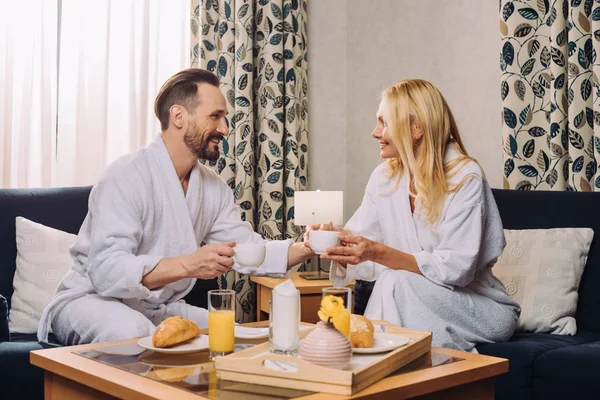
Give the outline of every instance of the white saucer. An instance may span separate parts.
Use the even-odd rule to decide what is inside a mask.
[[[269,332],[269,327],[248,327],[239,325],[235,325],[234,330],[234,334],[236,338],[243,339],[257,339],[268,338]],[[314,329],[314,326],[300,325],[300,331],[310,330]]]
[[[164,348],[158,348],[153,346],[152,341],[152,336],[145,337],[138,340],[137,344],[145,349],[154,351],[162,353],[177,354],[183,354],[195,352],[203,350],[208,349],[209,345],[209,340],[208,335],[202,334],[202,335],[178,345],[172,347]]]
[[[405,345],[409,343],[410,339],[406,337],[399,335],[380,332],[374,332],[374,342],[372,348],[352,348],[353,353],[366,354],[373,354],[391,351],[397,348]]]
[[[258,328],[248,327],[236,325],[234,328],[234,333],[236,338],[245,339],[256,339],[267,338],[269,334],[269,328]]]

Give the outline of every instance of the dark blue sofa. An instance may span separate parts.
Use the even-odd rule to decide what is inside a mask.
[[[15,217],[21,216],[38,223],[71,233],[77,234],[88,210],[88,197],[92,187],[75,187],[71,188],[35,189],[0,189],[0,399],[43,399],[43,371],[29,363],[29,351],[60,345],[50,336],[51,344],[38,343],[35,334],[9,333],[7,320],[10,309],[10,301],[13,291],[12,283],[16,267],[16,250]],[[206,307],[207,298],[206,292],[217,287],[216,280],[198,280],[195,286],[185,299],[190,304]]]
[[[496,378],[495,398],[499,400],[552,399],[600,399],[599,389],[600,365],[600,243],[600,193],[533,191],[518,191],[494,189],[493,191],[505,229],[542,229],[564,227],[591,227],[595,233],[580,286],[576,318],[578,330],[576,336],[563,336],[547,334],[517,333],[508,342],[481,345],[476,348],[480,353],[509,359],[509,372]],[[355,313],[363,314],[374,283],[360,281],[355,284]]]

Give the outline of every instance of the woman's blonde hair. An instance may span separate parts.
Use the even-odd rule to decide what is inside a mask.
[[[397,175],[399,179],[406,171],[409,175],[409,196],[414,197],[421,213],[427,223],[433,225],[439,220],[446,195],[459,189],[469,177],[468,175],[455,185],[450,185],[449,181],[464,163],[475,160],[470,157],[464,147],[454,118],[446,101],[438,89],[428,81],[416,79],[402,81],[384,90],[383,98],[387,103],[387,121],[393,142],[399,153],[399,157],[388,160],[390,178]],[[451,142],[455,142],[461,155],[444,164],[444,157],[447,147]],[[423,132],[422,137],[415,141],[411,133],[411,123],[415,123]]]

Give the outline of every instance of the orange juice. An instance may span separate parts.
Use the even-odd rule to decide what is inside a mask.
[[[216,370],[212,369],[209,373],[208,378],[208,395],[209,399],[217,399],[217,381]]]
[[[349,310],[345,309],[344,311],[334,318],[333,323],[335,328],[339,330],[342,333],[348,338],[350,333],[350,326],[351,314]]]
[[[230,310],[215,310],[209,312],[208,320],[209,338],[209,349],[214,352],[232,352],[234,349],[234,329],[235,313]]]

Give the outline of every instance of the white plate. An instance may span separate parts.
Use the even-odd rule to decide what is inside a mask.
[[[154,351],[162,353],[179,354],[183,354],[195,352],[203,350],[208,348],[209,344],[208,335],[203,334],[194,339],[187,341],[182,344],[171,347],[165,348],[158,348],[153,346],[152,341],[152,336],[145,337],[138,340],[137,344],[145,349]]]
[[[410,342],[410,339],[406,337],[394,334],[390,334],[381,332],[374,332],[374,342],[372,348],[352,348],[353,353],[366,354],[372,354],[385,352],[393,350],[397,348],[405,345]]]
[[[234,328],[235,336],[236,338],[245,339],[254,339],[267,338],[269,334],[269,328],[259,328],[247,327],[236,325]]]

